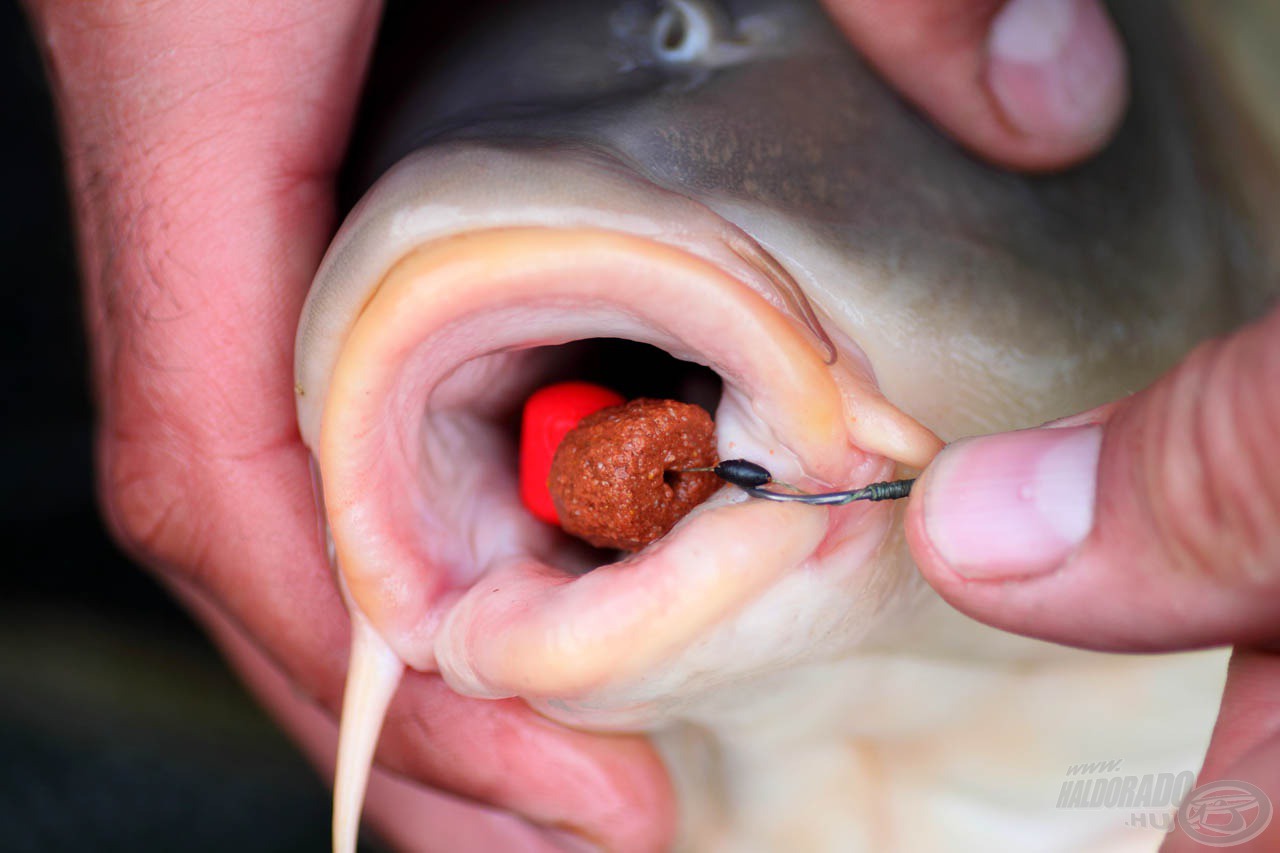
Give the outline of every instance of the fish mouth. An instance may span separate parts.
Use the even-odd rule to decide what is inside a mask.
[[[529,516],[517,499],[510,416],[514,404],[560,369],[573,371],[575,342],[616,338],[649,345],[682,362],[709,367],[724,385],[716,411],[718,453],[762,461],[778,478],[813,488],[856,485],[891,477],[896,464],[922,464],[931,447],[928,435],[902,441],[911,424],[877,400],[867,365],[845,346],[833,365],[803,322],[772,304],[763,291],[704,258],[646,237],[598,229],[525,227],[468,232],[422,244],[391,268],[351,329],[329,387],[318,449],[330,531],[349,597],[403,661],[419,670],[438,671],[460,693],[485,698],[521,697],[569,706],[641,678],[753,600],[788,571],[818,570],[829,560],[865,559],[882,538],[891,516],[886,508],[863,504],[831,509],[751,500],[726,486],[657,543],[621,560],[594,567],[561,535]],[[406,583],[416,569],[429,583]]]
[[[605,384],[620,362],[597,358],[600,340],[628,341],[632,374],[652,374],[665,365],[675,377],[711,377],[719,455],[762,462],[780,479],[819,490],[889,479],[897,466],[923,467],[942,444],[935,435],[882,397],[868,361],[852,341],[827,333],[785,267],[751,237],[698,202],[665,190],[588,149],[525,149],[468,143],[413,154],[383,177],[343,225],[321,267],[299,322],[295,371],[300,433],[313,453],[331,559],[352,619],[352,652],[342,714],[335,792],[334,849],[353,849],[359,808],[382,721],[405,666],[439,674],[460,694],[484,698],[520,697],[547,716],[580,727],[630,731],[660,725],[690,692],[805,657],[819,625],[834,636],[860,620],[826,605],[840,590],[858,598],[853,610],[873,611],[887,587],[859,596],[866,569],[891,526],[892,510],[883,504],[817,507],[754,500],[732,487],[723,488],[650,546],[620,560],[591,553],[527,512],[518,498],[513,415],[529,392],[548,381],[573,377],[589,358]],[[798,578],[783,605],[770,605],[781,587]],[[827,622],[808,618],[817,605]]]

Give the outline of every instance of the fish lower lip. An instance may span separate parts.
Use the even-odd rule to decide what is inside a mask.
[[[858,393],[852,364],[829,368],[797,323],[724,271],[681,250],[631,235],[581,229],[505,229],[444,239],[418,249],[391,270],[349,334],[326,399],[318,454],[325,490],[329,526],[349,596],[403,661],[421,670],[439,670],[458,692],[481,697],[574,698],[651,669],[842,535],[830,521],[877,515],[861,508],[834,510],[750,500],[727,488],[641,554],[576,579],[552,566],[555,534],[519,507],[506,441],[497,426],[476,413],[495,396],[496,380],[529,381],[519,370],[495,370],[512,351],[588,338],[613,337],[642,341],[715,369],[726,387],[717,418],[721,454],[762,458],[783,479],[847,484],[887,477],[894,461],[856,447],[849,434],[849,397]]]

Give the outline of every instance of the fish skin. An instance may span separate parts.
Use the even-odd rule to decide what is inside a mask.
[[[439,64],[372,160],[385,166],[420,146],[467,145],[544,150],[568,160],[608,161],[629,178],[684,195],[742,229],[788,267],[837,340],[857,342],[888,399],[946,438],[1033,424],[1135,391],[1177,360],[1192,344],[1257,314],[1269,262],[1259,249],[1261,217],[1239,195],[1253,167],[1230,163],[1232,130],[1187,80],[1198,66],[1194,48],[1156,2],[1125,4],[1115,10],[1131,45],[1134,105],[1114,141],[1097,159],[1060,175],[1011,176],[971,158],[885,88],[813,5],[757,2],[726,3],[728,22],[778,36],[761,49],[721,53],[713,62],[674,67],[649,62],[634,23],[644,4],[526,3]],[[878,794],[896,827],[952,807],[945,788],[903,798],[900,778],[911,769],[965,786],[986,761],[1025,769],[1081,760],[1080,745],[1141,753],[1155,744],[1119,722],[1088,738],[1017,748],[1046,712],[1059,731],[1078,732],[1073,716],[1104,716],[1122,707],[1135,721],[1155,711],[1183,736],[1155,770],[1177,770],[1199,761],[1221,674],[1220,654],[1162,663],[1059,650],[977,629],[924,590],[903,557],[880,568],[880,582],[891,587],[877,626],[852,658],[780,671],[684,707],[683,722],[655,735],[682,795],[684,846],[690,849],[880,849],[885,839],[868,813],[828,799],[834,789],[851,800]],[[1064,848],[1098,840],[1099,823],[1074,825],[1062,814],[1040,816],[1042,829]],[[877,737],[896,730],[933,743],[912,757],[878,755]],[[1009,785],[992,797],[1014,812],[1048,805]],[[991,849],[991,837],[944,835],[954,849]],[[929,832],[913,826],[893,846],[924,846]],[[1020,842],[1016,820],[1001,827],[1006,843]],[[912,677],[943,702],[909,702],[922,697]],[[977,704],[986,716],[956,721]],[[896,539],[884,550],[906,554]]]
[[[644,3],[599,4],[569,1],[526,4],[475,36],[476,41],[414,88],[370,160],[387,165],[417,147],[452,140],[583,146],[613,156],[645,179],[699,201],[745,230],[786,263],[821,313],[867,352],[885,394],[944,438],[1031,425],[1106,402],[1142,387],[1174,363],[1195,342],[1230,328],[1261,310],[1257,293],[1267,270],[1236,267],[1239,257],[1256,257],[1263,242],[1224,185],[1236,177],[1216,168],[1234,154],[1208,145],[1206,124],[1224,119],[1191,99],[1198,72],[1196,48],[1176,19],[1158,1],[1117,4],[1115,13],[1130,51],[1134,103],[1112,143],[1096,158],[1057,175],[1013,175],[972,158],[888,89],[846,43],[814,4],[736,0],[723,6],[740,29],[780,34],[725,65],[665,66],[638,58],[643,48],[625,24]]]

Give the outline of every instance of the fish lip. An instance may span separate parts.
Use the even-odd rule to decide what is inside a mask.
[[[484,563],[437,577],[416,599],[401,572],[452,559],[439,545],[425,545],[411,526],[444,514],[432,497],[443,483],[399,480],[398,487],[419,489],[394,506],[366,488],[370,475],[384,485],[396,483],[396,470],[418,472],[449,463],[423,459],[413,430],[380,433],[381,425],[413,423],[417,412],[430,411],[430,394],[463,365],[508,347],[610,335],[640,340],[709,364],[724,378],[727,389],[742,389],[764,428],[807,467],[818,464],[828,480],[857,485],[892,467],[892,461],[859,450],[848,437],[841,387],[802,327],[732,275],[677,248],[633,235],[585,229],[502,229],[447,238],[421,247],[395,267],[363,311],[345,346],[326,401],[318,458],[330,503],[326,510],[338,560],[354,605],[369,617],[399,656],[417,669],[442,671],[456,690],[473,695],[579,695],[622,671],[612,663],[566,669],[538,684],[471,667],[465,660],[486,616],[467,604],[477,589],[495,584],[487,567],[521,557],[521,548],[489,553]],[[732,510],[776,529],[778,537],[800,536],[779,520],[787,517],[803,528],[804,543],[778,545],[779,564],[753,568],[752,587],[739,571],[723,605],[682,626],[675,644],[686,642],[708,623],[763,591],[780,572],[802,562],[829,538],[828,511],[742,500]],[[512,533],[533,555],[544,542],[528,529],[534,523],[512,499],[493,518],[493,529]],[[527,327],[539,309],[555,317],[557,338],[529,340]],[[660,547],[639,555],[627,571],[642,572],[653,564]],[[706,513],[686,523],[685,536],[708,525]],[[511,318],[502,312],[515,312],[525,324],[501,336]],[[361,538],[395,546],[370,553]],[[482,575],[486,579],[469,592],[453,593]],[[567,298],[591,308],[568,313]],[[463,343],[476,337],[485,341],[468,350]],[[540,561],[528,571],[542,574],[546,564]]]
[[[731,387],[759,391],[746,397],[777,446],[788,447],[816,487],[848,487],[887,477],[894,459],[910,463],[927,457],[937,439],[902,426],[904,417],[882,399],[863,355],[845,342],[834,367],[802,319],[791,313],[746,233],[696,201],[654,186],[617,163],[565,158],[564,152],[526,152],[469,144],[421,152],[394,169],[363,201],[341,229],[323,263],[299,324],[296,365],[300,432],[318,459],[336,568],[345,583],[349,608],[365,617],[403,662],[422,671],[442,670],[458,692],[485,695],[575,693],[591,688],[591,677],[569,673],[556,685],[516,685],[510,678],[462,678],[459,652],[442,664],[438,650],[461,623],[457,616],[485,567],[527,554],[547,554],[555,535],[520,507],[514,486],[486,489],[504,495],[486,533],[460,537],[451,527],[477,531],[476,517],[455,512],[423,483],[438,484],[463,507],[483,482],[510,483],[514,464],[473,464],[449,477],[423,477],[423,457],[414,428],[426,408],[426,388],[442,386],[442,375],[500,346],[529,344],[529,339],[512,338],[483,350],[460,352],[460,325],[441,329],[412,326],[426,311],[438,325],[443,310],[461,324],[483,291],[496,312],[511,301],[507,277],[601,252],[600,278],[620,270],[649,270],[634,287],[665,289],[669,315],[647,327],[615,317],[537,341],[540,345],[603,335],[646,341],[687,359],[711,364]],[[465,288],[449,289],[435,273],[426,309],[388,310],[393,280],[407,280],[406,267],[452,251],[452,261],[472,263]],[[418,385],[397,383],[424,337],[451,353],[435,374],[416,373]],[[593,285],[568,271],[539,290],[579,300]],[[520,260],[484,248],[522,238]],[[680,329],[685,352],[651,331]],[[782,479],[806,481],[767,457],[759,457]],[[597,288],[591,297],[601,306],[627,301]],[[811,552],[822,548],[825,529],[812,532]],[[427,460],[449,472],[450,453]],[[485,335],[502,326],[491,313]],[[861,440],[885,436],[880,446]],[[441,421],[442,433],[459,425]],[[657,308],[632,305],[639,314]]]

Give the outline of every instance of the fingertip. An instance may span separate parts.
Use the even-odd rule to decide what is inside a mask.
[[[1000,114],[1015,138],[1010,158],[1029,168],[1051,168],[1077,160],[1101,148],[1117,129],[1128,101],[1128,75],[1126,54],[1114,25],[1098,0],[1009,0],[992,19],[987,39],[987,62],[984,81]]]
[[[978,156],[1003,167],[1036,172],[1063,169],[1097,152],[1117,130],[1129,98],[1128,66],[1124,48],[1114,24],[1098,0],[976,0],[962,4],[949,0],[896,0],[891,5],[862,0],[825,0],[827,8],[853,44],[897,90],[928,114],[945,132]]]
[[[918,569],[932,586],[949,599],[951,590],[963,584],[964,580],[949,567],[945,558],[941,555],[930,537],[926,521],[926,504],[931,501],[934,482],[939,478],[937,472],[949,463],[951,457],[946,454],[951,445],[947,445],[917,479],[913,487],[904,518],[905,534],[909,550]]]
[[[1101,428],[1094,426],[1029,430],[963,440],[947,447],[933,463],[918,494],[914,535],[932,563],[939,563],[963,579],[1004,581],[1037,576],[1058,567],[1079,545],[1092,528]]]

